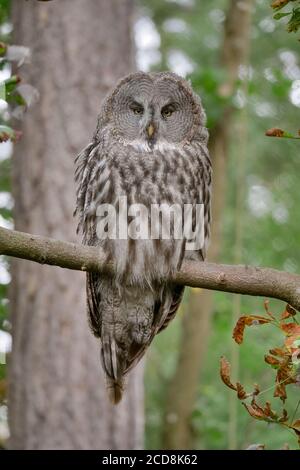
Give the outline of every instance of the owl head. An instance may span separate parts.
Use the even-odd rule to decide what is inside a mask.
[[[166,72],[153,72],[149,73],[137,72],[122,79],[105,101],[100,114],[97,134],[101,129],[109,127],[115,138],[127,143],[136,142],[147,145],[152,148],[158,143],[176,144],[190,141],[198,137],[206,141],[207,135],[205,125],[206,117],[199,98],[193,91],[189,83],[174,73]]]

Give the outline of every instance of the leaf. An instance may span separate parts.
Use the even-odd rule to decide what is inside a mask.
[[[270,349],[269,352],[274,356],[285,357],[283,356],[289,355],[289,353],[286,349],[282,348],[273,348],[275,349]]]
[[[20,83],[21,79],[18,75],[12,75],[11,77],[5,80],[4,81],[5,86],[6,90],[6,93],[10,93],[15,90],[18,84]]]
[[[300,432],[300,419],[299,419],[295,421],[291,426],[292,428]]]
[[[294,8],[292,12],[292,16],[288,23],[288,24],[287,28],[288,32],[297,32],[300,26],[300,8]]]
[[[252,404],[250,405],[243,402],[243,405],[251,416],[256,419],[262,420],[266,420],[266,418],[267,418],[263,409],[261,408],[256,404]]]
[[[274,15],[273,17],[275,20],[279,20],[284,17],[289,16],[293,13],[291,12],[283,13],[279,13],[279,12],[275,14]]]
[[[234,340],[239,344],[243,343],[243,338],[245,326],[250,326],[260,324],[270,323],[271,321],[272,320],[265,317],[253,315],[249,315],[247,316],[241,316],[238,320],[236,324],[232,335]]]
[[[288,304],[287,305],[285,311],[282,313],[280,319],[282,320],[295,316],[297,313],[297,311],[292,307]]]
[[[7,396],[7,383],[6,379],[2,378],[4,379],[0,379],[0,403],[4,401]]]
[[[0,43],[0,57],[2,57],[6,54],[7,46],[5,43],[1,42]]]
[[[293,365],[291,361],[291,356],[289,355],[283,363],[282,362],[279,368],[278,368],[276,376],[276,380],[277,384],[279,384],[283,383],[286,385],[296,382],[296,378],[293,369]]]
[[[293,350],[292,358],[292,362],[294,366],[295,367],[299,367],[300,363],[300,347],[299,349]],[[299,342],[300,344],[300,341]]]
[[[300,325],[297,324],[293,322],[289,322],[291,323],[281,323],[280,326],[281,330],[288,336],[292,336],[291,335],[295,336],[295,335],[300,337]]]
[[[288,420],[288,414],[286,409],[283,409],[282,411],[282,415],[279,419],[278,422],[282,423],[286,423]]]
[[[14,142],[20,139],[21,135],[21,131],[17,131],[7,126],[1,125],[0,126],[0,143],[10,140]]]
[[[231,368],[230,364],[225,357],[222,356],[220,362],[220,374],[221,378],[225,385],[234,390],[237,391],[237,387],[234,385],[232,383],[230,379],[230,372]]]
[[[258,384],[254,384],[254,390],[252,394],[253,396],[254,397],[258,395],[259,395],[260,392],[260,388]]]
[[[294,430],[294,431],[298,437],[298,443],[300,447],[300,421],[299,419],[295,421],[290,427],[290,428]]]
[[[296,334],[290,336],[289,335],[285,341],[285,345],[288,351],[294,355],[299,351],[300,341],[300,336],[297,332]]]
[[[236,386],[236,387],[238,399],[243,400],[251,396],[251,394],[247,394],[244,388],[239,381],[238,383],[237,381]]]
[[[275,137],[282,137],[284,135],[284,131],[282,129],[278,128],[272,128],[268,130],[265,133],[266,136]]]
[[[275,412],[271,409],[271,405],[270,402],[267,401],[265,405],[264,410],[265,416],[271,418],[273,420],[277,420],[277,416],[276,412]]]
[[[22,84],[17,87],[17,93],[21,96],[27,107],[31,106],[37,102],[39,98],[39,93],[37,89],[32,86],[28,84]]]
[[[281,383],[279,383],[278,385],[277,383],[274,393],[274,397],[279,397],[284,403],[287,397],[286,390],[286,389],[285,385]]]
[[[281,9],[286,5],[288,4],[290,0],[275,0],[271,3],[271,7],[274,9],[278,9],[277,10]]]
[[[264,410],[264,412],[267,416],[271,416],[272,410],[271,411],[271,406],[270,402],[266,402]]]
[[[272,366],[278,367],[280,365],[280,361],[274,357],[270,355],[265,355],[264,359],[266,363],[271,365]]]
[[[295,136],[291,133],[285,131],[279,128],[271,128],[265,132],[265,135],[271,137],[276,137],[294,139],[299,139],[299,137]]]

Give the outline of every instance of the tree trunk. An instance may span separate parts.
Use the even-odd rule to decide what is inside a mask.
[[[40,100],[24,119],[23,138],[16,146],[13,162],[13,190],[15,201],[15,227],[20,230],[75,242],[75,222],[72,217],[75,198],[73,175],[74,157],[90,140],[96,124],[96,118],[101,100],[117,79],[133,69],[130,29],[133,7],[132,0],[70,0],[47,2],[29,2],[13,0],[14,43],[29,46],[32,51],[32,63],[22,68],[22,78],[40,91]],[[143,372],[141,366],[130,378],[123,402],[117,407],[112,407],[108,402],[100,364],[100,346],[89,330],[85,309],[85,275],[80,273],[18,260],[13,263],[13,278],[11,290],[11,309],[13,348],[9,366],[9,420],[11,436],[9,446],[14,449],[113,449],[140,448],[143,441]]]
[[[182,339],[177,367],[174,375],[169,385],[163,432],[163,442],[164,448],[176,449],[193,448],[193,431],[191,425],[191,416],[195,405],[200,373],[202,367],[210,330],[210,321],[213,308],[213,295],[212,291],[192,290],[190,300],[183,320]],[[226,198],[224,197],[226,190],[227,168],[229,157],[231,130],[233,123],[234,109],[230,106],[225,109],[223,115],[210,135],[210,151],[213,167],[212,227],[212,235],[208,257],[208,261],[217,261],[220,252],[222,241],[222,216],[224,212]],[[223,47],[221,54],[221,62],[227,72],[227,82],[223,84],[221,91],[228,96],[232,95],[239,72],[239,67],[247,62],[250,39],[251,23],[251,15],[253,7],[253,0],[230,0],[225,25]]]

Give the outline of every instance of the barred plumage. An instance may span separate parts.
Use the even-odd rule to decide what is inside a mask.
[[[166,281],[180,267],[184,257],[203,261],[210,232],[210,211],[211,165],[207,149],[208,132],[205,126],[205,115],[200,100],[186,81],[171,73],[137,73],[123,78],[103,103],[93,141],[81,152],[76,161],[77,203],[76,212],[79,216],[79,227],[83,233],[83,243],[91,245],[102,246],[109,260],[114,260],[116,267],[115,277],[109,278],[93,273],[87,274],[87,291],[88,313],[92,330],[97,337],[101,338],[101,355],[103,367],[108,380],[109,395],[114,403],[118,402],[122,395],[124,377],[143,355],[156,334],[164,328],[175,315],[183,294],[183,288]],[[98,233],[99,209],[105,203],[115,208],[118,218],[124,209],[120,201],[123,196],[129,207],[138,203],[148,211],[140,214],[140,220],[147,227],[157,231],[165,229],[165,211],[171,206],[182,208],[190,203],[192,210],[192,219],[195,226],[195,209],[197,204],[204,204],[204,245],[193,251],[187,251],[188,238],[175,239],[176,214],[171,221],[171,236],[165,240],[161,233],[159,239],[119,239],[101,238]],[[156,204],[161,205],[161,216],[152,227]],[[125,219],[130,224],[133,218],[129,211]],[[114,221],[110,216],[106,219],[108,225]]]

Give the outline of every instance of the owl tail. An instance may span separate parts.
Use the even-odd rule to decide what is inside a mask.
[[[121,400],[123,395],[124,387],[123,389],[124,382],[122,379],[118,381],[114,380],[109,377],[107,377],[107,385],[108,395],[109,399],[112,404],[117,405]]]
[[[119,348],[112,334],[107,333],[107,334],[102,335],[102,343],[101,356],[103,367],[105,372],[108,392],[109,400],[114,404],[118,404],[122,398],[124,387],[123,371],[124,371],[123,351]]]

